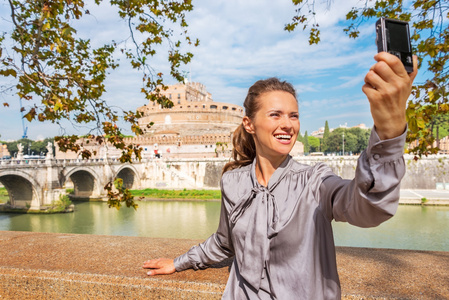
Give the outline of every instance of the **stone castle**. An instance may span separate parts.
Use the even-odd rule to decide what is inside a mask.
[[[168,86],[168,90],[160,92],[174,103],[172,108],[163,108],[155,102],[151,102],[137,109],[144,115],[139,120],[139,125],[144,129],[148,124],[153,123],[144,135],[127,139],[128,143],[137,143],[143,146],[142,157],[153,157],[157,154],[165,157],[182,158],[199,158],[225,156],[230,156],[232,133],[241,123],[244,113],[243,107],[228,103],[214,102],[211,95],[203,84],[186,82]]]

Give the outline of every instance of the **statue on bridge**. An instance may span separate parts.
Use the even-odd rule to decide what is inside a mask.
[[[52,159],[53,157],[53,144],[50,142],[48,142],[46,148],[47,150],[46,159]]]
[[[17,155],[17,159],[23,159],[23,145],[20,143],[17,144],[18,151]]]

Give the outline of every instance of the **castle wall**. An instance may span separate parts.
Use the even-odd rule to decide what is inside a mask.
[[[178,132],[182,135],[193,135],[196,131],[200,134],[207,133],[208,130],[211,133],[219,133],[233,131],[237,126],[241,124],[243,116],[243,110],[240,106],[224,103],[211,102],[207,104],[201,102],[197,105],[188,105],[187,107],[182,105],[171,108],[148,107],[140,108],[145,116],[139,119],[139,125],[144,128],[151,134],[166,130],[170,130]],[[152,122],[155,123],[147,130],[146,125]]]
[[[141,136],[134,138],[129,138],[125,139],[125,143],[132,143],[139,144],[143,149],[142,154],[142,158],[150,158],[154,157],[155,151],[163,157],[178,158],[200,158],[223,157],[230,157],[232,146],[232,134],[226,134],[194,135],[181,137],[180,135],[168,134],[167,135]]]

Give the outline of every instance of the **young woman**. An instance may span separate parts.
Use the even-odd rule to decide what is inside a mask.
[[[406,127],[405,107],[416,73],[416,58],[414,59],[415,71],[408,75],[399,59],[383,51],[375,56],[377,62],[366,75],[363,90],[369,101],[374,124],[368,147],[359,157],[355,179],[344,180],[334,174],[329,167],[321,163],[314,166],[301,165],[288,155],[296,140],[300,128],[298,108],[295,90],[290,84],[273,78],[256,82],[249,90],[244,103],[246,114],[241,125],[234,134],[234,160],[225,166],[221,182],[222,202],[220,221],[217,232],[204,242],[175,259],[155,259],[144,262],[143,268],[151,269],[147,275],[168,274],[190,268],[202,269],[230,257],[234,258],[223,299],[339,299],[341,295],[331,223],[332,220],[343,221],[362,227],[376,226],[394,215],[398,205],[400,181],[405,172],[403,155]]]

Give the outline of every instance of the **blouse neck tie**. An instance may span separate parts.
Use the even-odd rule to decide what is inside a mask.
[[[248,195],[247,193],[230,212],[230,224],[232,229],[248,208],[254,203],[255,207],[252,210],[247,227],[245,238],[243,244],[243,249],[239,249],[243,255],[236,255],[240,274],[254,289],[259,290],[263,276],[263,269],[268,266],[270,252],[270,240],[279,232],[279,210],[274,196],[272,192],[284,176],[289,165],[290,155],[275,172],[270,179],[267,187],[259,184],[255,175],[255,160],[254,160],[251,173],[253,182],[253,187]]]

